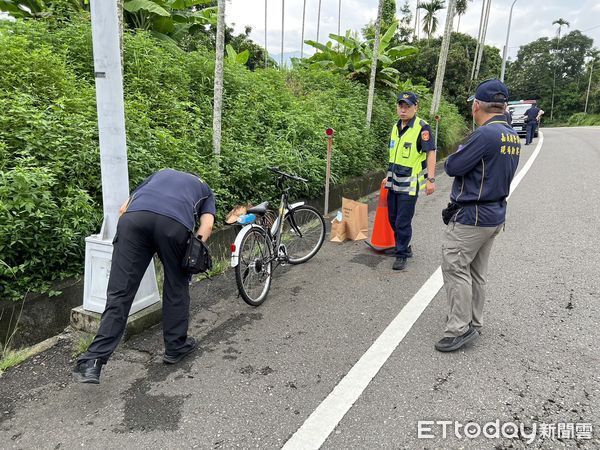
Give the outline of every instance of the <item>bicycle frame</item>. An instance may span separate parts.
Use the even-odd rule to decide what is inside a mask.
[[[231,257],[231,268],[236,267],[239,263],[239,254],[241,247],[242,240],[251,229],[256,228],[266,231],[268,237],[273,251],[273,256],[271,260],[284,261],[288,255],[280,256],[281,237],[280,228],[287,213],[297,207],[306,204],[302,201],[289,204],[288,188],[284,189],[282,185],[283,181],[278,179],[278,186],[282,190],[282,194],[278,211],[278,215],[270,229],[266,229],[262,226],[255,224],[256,223],[245,225],[239,232],[232,247],[233,249]]]

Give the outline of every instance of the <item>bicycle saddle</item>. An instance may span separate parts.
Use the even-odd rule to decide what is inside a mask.
[[[264,215],[267,211],[269,202],[267,201],[260,203],[260,204],[248,209],[247,212],[248,214],[252,213],[258,215]]]

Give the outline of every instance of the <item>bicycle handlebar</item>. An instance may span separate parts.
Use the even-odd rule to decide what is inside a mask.
[[[277,167],[270,167],[269,170],[277,174],[295,181],[303,182],[307,182],[308,180],[295,175],[293,175],[286,173],[282,171]]]

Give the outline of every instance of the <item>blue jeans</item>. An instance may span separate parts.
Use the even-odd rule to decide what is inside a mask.
[[[412,196],[400,193],[395,193],[390,190],[388,194],[388,215],[390,224],[395,233],[396,249],[396,257],[407,257],[407,250],[412,237],[412,219],[414,215],[417,196]]]
[[[526,139],[526,144],[530,144],[532,141],[534,137],[535,131],[538,125],[537,121],[531,121],[526,124],[526,132],[527,130]]]

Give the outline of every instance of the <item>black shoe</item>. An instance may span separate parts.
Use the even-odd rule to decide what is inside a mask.
[[[451,352],[459,349],[468,343],[476,339],[480,334],[471,326],[463,335],[456,337],[446,337],[442,339],[435,344],[435,349],[441,352]]]
[[[399,270],[397,271],[404,270],[406,266],[406,257],[397,257],[392,267],[393,270]]]
[[[98,358],[93,360],[79,361],[74,369],[72,373],[74,381],[81,383],[95,384],[99,384],[99,379],[101,371],[102,365],[101,361]]]
[[[194,351],[198,346],[196,339],[192,337],[188,337],[186,343],[188,347],[187,349],[183,351],[176,354],[170,354],[166,352],[163,357],[163,362],[167,364],[175,364],[182,360],[186,356]]]

